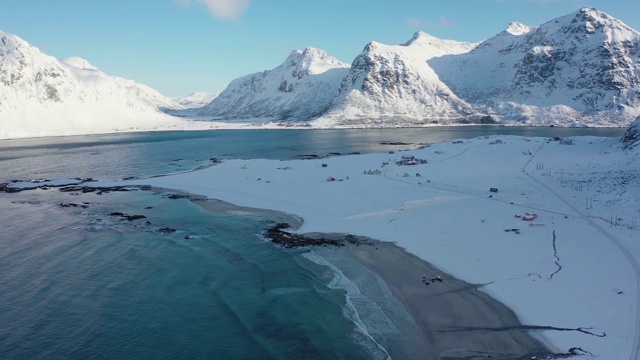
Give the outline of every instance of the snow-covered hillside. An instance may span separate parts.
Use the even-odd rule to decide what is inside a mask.
[[[237,119],[254,118],[293,119],[307,119],[315,117],[325,112],[337,94],[341,82],[347,73],[349,65],[341,62],[324,51],[313,48],[307,48],[303,51],[293,51],[283,64],[271,70],[246,76],[235,80],[212,102],[199,111],[198,115]]]
[[[521,24],[511,24],[508,29],[485,41],[468,53],[431,59],[429,63],[457,95],[476,106],[476,111],[490,114],[510,124],[558,125],[569,126],[584,124],[606,126],[627,126],[640,112],[640,34],[620,21],[598,10],[585,7],[572,14],[552,20],[539,26],[531,28]]]
[[[353,62],[348,75],[342,82],[339,94],[334,100],[331,108],[317,124],[323,126],[358,126],[365,125],[382,126],[402,122],[417,124],[429,123],[443,119],[447,120],[458,118],[472,111],[472,107],[453,93],[440,79],[426,61],[444,55],[465,53],[472,49],[475,44],[439,39],[422,32],[417,32],[407,44],[391,46],[375,42],[369,43],[364,50]]]
[[[186,109],[199,108],[203,107],[207,105],[216,98],[220,94],[213,92],[214,93],[204,92],[194,92],[186,96],[174,98],[174,100],[181,105]]]
[[[149,87],[126,79],[108,76],[84,59],[74,58],[62,61],[48,55],[15,35],[0,32],[0,138],[7,138],[98,133],[117,131],[168,128],[183,123],[163,113],[161,109],[179,108],[180,105]]]

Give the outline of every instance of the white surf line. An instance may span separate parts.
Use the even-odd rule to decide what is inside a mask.
[[[605,237],[615,245],[624,256],[633,268],[637,285],[636,294],[635,323],[635,330],[634,339],[629,360],[638,360],[640,352],[640,265],[637,260],[629,250],[619,241],[612,235],[594,221],[588,216],[582,212],[544,183],[531,175],[526,170],[527,166],[543,147],[543,142],[540,146],[523,167],[522,172],[539,184],[571,209],[581,218],[592,226]]]

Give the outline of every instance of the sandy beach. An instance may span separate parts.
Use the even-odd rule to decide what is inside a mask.
[[[423,332],[414,340],[420,342],[428,341],[432,347],[432,353],[424,354],[424,359],[481,358],[507,359],[539,357],[552,354],[550,349],[526,330],[518,328],[523,326],[512,310],[478,289],[478,285],[470,284],[451,276],[391,243],[377,242],[371,246],[350,246],[346,249],[362,264],[382,278],[395,296],[405,307]]]

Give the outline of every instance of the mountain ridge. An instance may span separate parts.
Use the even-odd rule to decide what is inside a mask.
[[[353,61],[331,101],[308,112],[291,110],[297,105],[310,102],[316,95],[309,87],[297,92],[298,101],[286,110],[270,100],[278,90],[266,88],[244,92],[240,89],[262,82],[261,77],[278,69],[282,78],[294,77],[295,71],[287,70],[288,59],[277,68],[235,80],[228,86],[224,99],[210,104],[199,115],[233,119],[256,118],[270,120],[307,122],[314,127],[371,127],[422,126],[433,124],[496,123],[515,126],[627,126],[640,112],[640,34],[619,20],[594,8],[584,7],[575,12],[535,26],[512,22],[500,33],[479,43],[469,43],[440,39],[420,31],[415,33],[409,41],[398,45],[387,45],[372,40]],[[259,99],[260,106],[242,100],[242,96]],[[274,106],[281,111],[264,111]],[[238,81],[246,83],[239,88]],[[228,104],[238,104],[235,109]]]
[[[244,126],[248,124],[259,127],[261,122],[285,126],[301,126],[317,128],[406,127],[440,124],[499,124],[513,126],[592,126],[625,127],[640,115],[640,33],[617,19],[594,8],[584,7],[577,11],[535,26],[512,22],[501,32],[479,43],[471,43],[440,39],[419,30],[406,43],[391,45],[370,41],[350,64],[344,63],[323,50],[311,47],[291,51],[283,63],[274,68],[235,79],[220,95],[194,94],[189,98],[170,99],[151,88],[135,81],[107,75],[87,60],[76,57],[61,61],[44,53],[16,35],[0,32],[0,138],[5,138],[179,128],[202,128]],[[188,126],[185,118],[205,120]]]
[[[315,117],[323,113],[330,104],[349,65],[341,62],[323,50],[308,47],[303,50],[295,50],[291,52],[283,64],[271,70],[252,74],[236,79],[215,99],[209,104],[200,109],[197,114],[201,116],[226,117],[234,118],[307,119]]]
[[[2,119],[0,126],[0,138],[7,138],[61,135],[73,135],[83,133],[98,133],[172,127],[180,125],[180,121],[159,110],[167,108],[175,109],[181,106],[153,89],[135,81],[107,75],[84,59],[72,58],[62,61],[44,53],[16,35],[0,32],[0,115]]]

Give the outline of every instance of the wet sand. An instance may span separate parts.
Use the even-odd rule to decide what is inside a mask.
[[[361,264],[381,277],[394,295],[405,307],[422,331],[422,341],[430,343],[434,354],[424,354],[424,359],[528,359],[536,357],[540,358],[554,353],[526,330],[518,328],[522,325],[513,311],[488,295],[478,290],[478,286],[464,282],[449,275],[392,243],[376,242],[372,245],[360,246],[349,246],[345,249]],[[431,280],[439,276],[443,281]],[[425,285],[425,277],[429,284]]]

